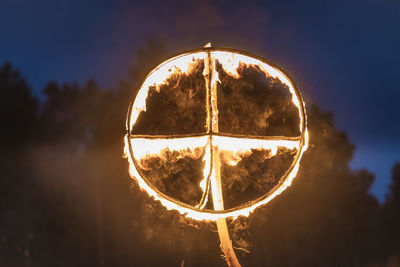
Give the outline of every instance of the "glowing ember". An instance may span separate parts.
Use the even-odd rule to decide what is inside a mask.
[[[197,220],[216,220],[230,217],[247,216],[258,207],[264,205],[290,186],[297,173],[302,155],[307,148],[308,138],[304,105],[300,95],[293,84],[284,73],[263,59],[251,56],[244,52],[228,49],[206,47],[201,49],[178,56],[164,62],[154,69],[146,78],[129,110],[127,121],[127,127],[128,133],[125,137],[125,153],[130,165],[130,175],[136,179],[142,189],[155,199],[160,201],[168,210],[174,209],[182,214]],[[263,73],[266,78],[278,80],[286,89],[290,95],[291,104],[297,111],[296,115],[299,123],[297,131],[301,134],[295,136],[247,135],[232,133],[221,133],[219,128],[219,108],[218,89],[222,79],[221,72],[237,80],[241,79],[241,71],[245,68],[251,68]],[[195,70],[202,68],[202,75],[204,80],[205,102],[205,111],[204,133],[166,135],[146,134],[138,134],[134,129],[141,114],[146,112],[146,105],[150,91],[154,90],[158,94],[174,80],[178,80],[178,87],[180,75],[189,75]],[[266,151],[265,159],[275,157],[281,149],[295,151],[294,157],[289,167],[276,185],[262,196],[229,209],[224,209],[220,170],[222,162],[234,168],[246,157],[250,156],[255,151]],[[191,205],[180,201],[166,194],[152,184],[144,172],[145,168],[144,162],[154,156],[165,159],[165,152],[176,152],[175,160],[188,157],[194,160],[201,159],[203,163],[202,178],[198,185],[202,193],[197,205]],[[212,196],[214,209],[206,209],[210,191]],[[265,116],[270,116],[271,111],[267,110]],[[188,101],[192,99],[194,93],[188,97]],[[266,124],[259,124],[265,128]]]

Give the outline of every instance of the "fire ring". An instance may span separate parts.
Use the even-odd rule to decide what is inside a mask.
[[[163,62],[149,73],[129,107],[126,121],[127,133],[125,137],[125,153],[130,165],[130,174],[138,183],[140,187],[156,200],[159,200],[168,210],[176,210],[183,215],[196,220],[217,220],[223,218],[235,218],[239,216],[247,216],[257,208],[266,204],[290,186],[298,171],[301,158],[308,145],[308,137],[306,116],[304,104],[300,93],[294,83],[284,71],[264,58],[240,50],[225,48],[206,47],[199,49],[188,51]],[[292,96],[292,102],[297,108],[300,122],[299,126],[300,136],[292,140],[296,143],[297,151],[291,164],[279,181],[272,189],[262,196],[233,208],[216,210],[214,205],[214,209],[204,209],[200,206],[193,206],[178,200],[163,193],[148,180],[139,166],[134,154],[135,148],[131,141],[134,137],[133,128],[141,112],[146,110],[146,99],[150,87],[160,85],[177,70],[187,72],[191,62],[199,59],[209,63],[205,66],[205,76],[207,80],[208,106],[207,111],[209,115],[208,121],[209,125],[207,134],[177,136],[171,135],[163,138],[177,138],[206,137],[212,140],[225,137],[230,135],[220,133],[213,128],[214,118],[219,111],[213,111],[212,88],[218,81],[218,74],[214,75],[215,70],[211,66],[217,60],[223,63],[226,71],[234,76],[239,63],[257,66],[266,74],[280,80],[283,84],[287,85]],[[212,152],[213,146],[213,140],[206,144]],[[204,177],[206,184],[210,184],[209,177]],[[154,140],[160,136],[146,137]],[[215,126],[218,130],[218,121]]]

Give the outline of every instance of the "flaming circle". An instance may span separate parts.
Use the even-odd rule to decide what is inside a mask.
[[[224,48],[205,47],[178,55],[158,65],[145,79],[134,100],[130,105],[127,118],[127,133],[125,137],[125,153],[130,165],[130,175],[137,180],[140,187],[156,200],[160,201],[167,209],[173,209],[195,220],[215,220],[232,217],[247,216],[258,207],[266,204],[290,186],[298,171],[301,158],[308,145],[305,108],[301,95],[287,74],[265,59],[242,51]],[[249,194],[251,199],[244,199]],[[262,194],[256,193],[265,190]],[[267,171],[273,170],[272,174]],[[233,198],[236,193],[237,199]]]

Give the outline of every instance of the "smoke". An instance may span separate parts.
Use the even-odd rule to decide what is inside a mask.
[[[150,134],[154,135],[158,134],[177,135],[196,133],[204,133],[206,122],[206,100],[205,81],[202,73],[204,66],[204,62],[198,62],[192,65],[192,71],[189,75],[183,74],[174,74],[162,85],[156,91],[156,87],[151,87],[149,91],[149,95],[146,101],[146,112],[141,112],[133,129],[136,134]]]
[[[166,41],[168,45],[170,53],[175,53],[179,50],[184,50],[192,48],[197,48],[208,42],[212,42],[213,46],[227,46],[252,50],[253,51],[259,51],[264,40],[262,32],[266,31],[269,15],[265,10],[261,10],[257,1],[236,2],[224,1],[170,1],[166,2],[154,1],[144,1],[133,6],[128,4],[124,8],[124,12],[121,16],[116,27],[116,36],[133,36],[142,40],[155,35]],[[140,20],[140,27],[136,22]],[[135,18],[134,22],[131,18]]]
[[[269,76],[265,78],[265,73],[256,67],[241,65],[238,71],[241,77],[235,78],[226,73],[220,64],[217,64],[217,70],[221,82],[218,88],[218,92],[219,124],[220,132],[248,135],[271,136],[300,136],[298,109],[293,104],[291,100],[292,97],[286,85],[276,79]]]

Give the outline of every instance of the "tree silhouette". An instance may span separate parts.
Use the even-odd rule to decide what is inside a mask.
[[[392,183],[390,189],[383,207],[383,226],[385,241],[385,248],[387,252],[392,258],[390,259],[392,264],[400,264],[400,231],[399,227],[400,223],[400,163],[396,163],[392,169]]]
[[[38,111],[38,100],[32,95],[31,90],[24,79],[20,74],[18,70],[13,69],[9,62],[5,62],[0,68],[0,120],[2,124],[2,129],[0,132],[0,146],[14,146],[18,144],[25,143],[26,139],[31,137],[36,120],[36,116]]]
[[[32,239],[30,235],[33,221],[38,218],[28,213],[30,209],[37,204],[34,191],[36,188],[29,173],[29,164],[25,161],[23,157],[29,143],[32,141],[38,108],[38,101],[32,94],[25,80],[17,70],[13,69],[10,63],[6,62],[0,68],[0,120],[1,124],[0,139],[0,147],[1,151],[0,158],[1,179],[0,180],[0,225],[1,238],[0,249],[0,265],[7,263],[20,264],[24,263],[24,253],[28,253],[26,249]]]

